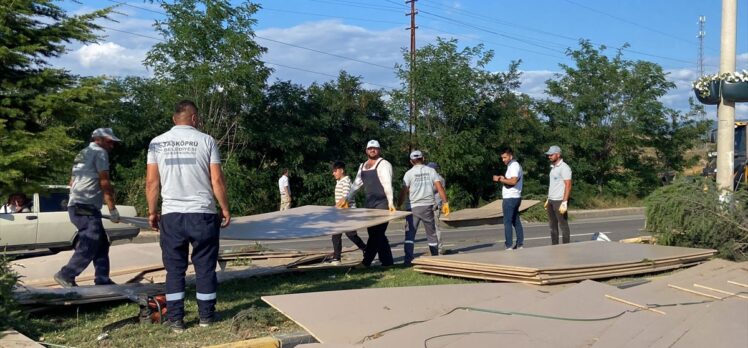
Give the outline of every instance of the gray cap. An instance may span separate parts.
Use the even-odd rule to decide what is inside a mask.
[[[367,149],[370,148],[382,148],[377,140],[370,140],[367,144]]]
[[[558,146],[554,145],[550,147],[548,151],[546,151],[545,155],[560,154],[561,152],[561,148]]]
[[[415,150],[410,153],[410,159],[413,160],[418,159],[422,159],[423,157],[423,156],[422,152],[418,150]]]
[[[113,141],[118,142],[122,142],[119,138],[115,136],[111,128],[99,128],[95,130],[94,130],[91,135],[92,138],[101,137],[105,137],[110,139]]]

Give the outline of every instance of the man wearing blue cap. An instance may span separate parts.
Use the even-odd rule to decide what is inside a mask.
[[[570,242],[570,231],[568,223],[567,207],[572,185],[572,172],[569,166],[565,163],[561,157],[561,150],[559,146],[554,145],[545,153],[551,163],[550,178],[548,196],[547,200],[544,206],[548,214],[552,244],[555,245],[559,243],[559,226],[562,233],[562,242],[565,244]]]
[[[115,136],[111,128],[98,128],[92,132],[91,141],[87,147],[79,152],[74,160],[70,185],[70,196],[68,204],[68,211],[70,219],[77,229],[77,241],[74,253],[66,265],[54,275],[54,280],[63,287],[70,287],[77,286],[75,278],[86,269],[92,261],[95,269],[95,285],[101,285],[114,284],[109,276],[110,269],[109,258],[109,241],[102,223],[101,208],[105,202],[109,210],[110,220],[116,223],[120,221],[120,216],[115,206],[114,194],[109,175],[109,153],[120,139]]]
[[[409,195],[410,208],[412,215],[407,217],[408,227],[404,241],[405,265],[410,266],[414,256],[414,247],[415,237],[420,221],[424,222],[429,248],[431,255],[438,255],[438,238],[436,232],[434,213],[434,190],[438,191],[442,202],[442,210],[445,215],[450,214],[446,194],[441,184],[440,178],[434,169],[424,165],[424,159],[421,151],[416,150],[410,153],[410,161],[413,167],[404,174],[403,187],[400,193],[399,202],[403,202],[406,194]]]

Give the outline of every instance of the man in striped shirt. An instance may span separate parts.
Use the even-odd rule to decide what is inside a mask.
[[[347,196],[351,188],[351,180],[345,173],[345,163],[341,161],[337,161],[333,163],[332,176],[336,179],[335,196],[335,202],[339,201]],[[339,264],[340,262],[342,249],[342,234],[337,234],[332,236],[333,250],[333,258],[331,262],[333,264]],[[356,231],[352,231],[345,233],[349,240],[351,240],[360,250],[364,251],[366,248],[366,243],[358,236]],[[349,204],[349,208],[355,208],[355,201]]]

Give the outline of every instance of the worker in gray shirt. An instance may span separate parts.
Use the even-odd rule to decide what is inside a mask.
[[[561,157],[561,148],[555,145],[550,147],[546,154],[551,164],[548,197],[544,206],[547,210],[552,244],[555,245],[559,243],[559,228],[561,229],[562,235],[562,242],[565,244],[570,242],[570,232],[567,213],[569,200],[572,184],[572,172],[569,166],[565,163]]]
[[[66,265],[54,275],[54,280],[63,287],[70,287],[77,286],[75,278],[87,268],[92,261],[95,269],[95,285],[101,285],[114,284],[109,276],[110,268],[108,252],[110,244],[102,223],[101,207],[105,201],[109,210],[110,220],[115,223],[119,222],[120,217],[115,205],[114,194],[109,175],[110,166],[108,153],[120,139],[115,136],[111,128],[98,128],[91,133],[92,142],[75,156],[70,183],[70,196],[68,204],[68,211],[70,219],[77,229],[77,241],[74,253]]]
[[[191,101],[183,100],[177,104],[172,119],[175,126],[152,140],[149,146],[147,157],[146,190],[150,224],[153,229],[160,231],[160,243],[163,263],[166,270],[166,297],[168,312],[168,325],[172,331],[179,333],[185,330],[184,318],[185,276],[190,246],[192,250],[190,258],[196,273],[195,285],[200,327],[212,326],[217,320],[215,313],[218,286],[216,272],[219,244],[220,227],[227,227],[231,221],[225,180],[221,167],[221,160],[216,140],[209,135],[198,131],[195,127],[199,119],[197,106]],[[160,213],[158,207],[159,195],[162,199]],[[216,208],[216,200],[220,205],[220,212]]]
[[[438,255],[438,239],[435,226],[434,211],[435,201],[433,191],[437,190],[442,200],[442,210],[446,217],[449,213],[449,207],[446,194],[441,184],[440,178],[434,169],[424,165],[423,155],[421,151],[417,150],[410,153],[410,161],[413,167],[404,174],[403,187],[400,193],[399,202],[403,202],[408,193],[412,215],[407,219],[409,226],[405,236],[404,247],[405,256],[404,264],[409,267],[414,257],[414,247],[415,237],[420,221],[424,222],[429,248],[431,255]]]

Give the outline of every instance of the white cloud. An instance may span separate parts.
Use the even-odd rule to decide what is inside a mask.
[[[341,69],[352,75],[362,77],[362,81],[375,84],[371,87],[378,88],[383,86],[394,87],[399,86],[399,81],[395,75],[394,65],[402,62],[401,49],[409,44],[409,34],[400,27],[382,30],[370,30],[357,26],[349,25],[337,20],[327,20],[323,21],[307,22],[289,28],[273,28],[257,31],[258,43],[268,48],[268,52],[263,57],[264,61],[336,76]],[[333,79],[333,77],[291,69],[275,65],[268,65],[275,69],[273,78],[287,80],[306,85],[316,81],[327,81]],[[286,43],[305,47],[332,54],[361,60],[372,64],[363,63],[294,47],[262,39],[258,37],[267,38]],[[421,37],[422,42],[429,42],[430,38]]]
[[[535,71],[523,71],[520,80],[522,84],[519,91],[528,94],[530,97],[539,99],[548,97],[545,93],[546,83],[547,80],[553,78],[557,72],[545,70],[537,70]]]

